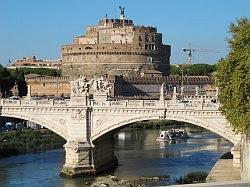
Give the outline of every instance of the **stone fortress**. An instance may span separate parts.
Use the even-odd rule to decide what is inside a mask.
[[[189,95],[197,94],[213,96],[217,92],[213,84],[213,78],[206,76],[169,76],[170,62],[171,46],[162,44],[162,34],[157,32],[156,27],[135,26],[132,20],[125,19],[125,15],[124,8],[120,7],[120,19],[108,19],[107,16],[103,19],[95,26],[89,26],[85,35],[76,37],[73,44],[63,45],[61,49],[62,59],[59,68],[62,68],[62,77],[53,77],[34,75],[26,75],[27,84],[30,85],[32,96],[70,96],[69,81],[77,79],[82,76],[91,77],[95,76],[98,77],[102,76],[110,81],[114,84],[112,92],[112,96],[141,96],[158,97],[160,86],[164,83],[166,86],[166,93],[172,93],[173,87],[177,87],[177,92],[181,94],[181,86],[184,94]]]
[[[170,67],[170,56],[171,46],[162,44],[162,34],[157,32],[157,28],[149,26],[148,27],[142,26],[135,26],[132,20],[125,19],[125,15],[124,8],[120,8],[120,19],[110,19],[106,17],[100,21],[96,26],[89,26],[85,35],[76,37],[74,39],[74,43],[72,44],[62,46],[61,50],[62,58],[62,76],[68,76],[70,80],[78,78],[81,75],[89,76],[98,75],[114,75],[137,76],[143,73],[147,70],[156,70],[162,72],[163,75],[168,75]]]

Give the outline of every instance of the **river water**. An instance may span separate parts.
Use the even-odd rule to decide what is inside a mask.
[[[191,171],[209,171],[213,166],[220,156],[229,151],[233,144],[213,133],[195,128],[186,127],[190,137],[189,139],[185,140],[160,143],[155,140],[159,134],[159,130],[125,130],[118,133],[115,137],[116,142],[115,146],[116,154],[119,163],[118,167],[112,174],[120,178],[131,178],[159,176],[164,178],[163,180],[155,181],[146,181],[147,184],[151,186],[173,184],[175,179]],[[87,186],[85,183],[88,178],[67,179],[59,177],[59,173],[64,162],[64,149],[59,149],[41,153],[20,155],[2,159],[0,159],[0,186],[22,186],[29,187],[40,186],[47,187],[63,186],[70,187]]]

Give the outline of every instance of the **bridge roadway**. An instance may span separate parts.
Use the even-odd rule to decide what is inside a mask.
[[[184,102],[177,99],[176,88],[174,88],[171,100],[165,100],[164,85],[162,85],[160,92],[160,96],[158,100],[142,100],[138,99],[126,100],[111,100],[109,96],[110,92],[111,84],[102,78],[93,78],[89,80],[83,76],[78,79],[70,82],[71,90],[71,95],[70,100],[31,100],[29,95],[30,91],[30,87],[28,87],[28,94],[26,98],[21,100],[15,100],[1,99],[0,104],[0,116],[18,118],[34,122],[43,126],[58,134],[68,141],[64,146],[66,154],[65,159],[65,163],[61,172],[62,175],[71,177],[84,175],[95,174],[108,169],[117,165],[117,160],[114,154],[114,147],[113,134],[129,124],[139,121],[161,119],[181,121],[200,126],[218,134],[232,142],[234,146],[231,150],[234,157],[234,166],[237,167],[241,166],[242,170],[242,175],[244,179],[250,179],[250,142],[246,141],[242,142],[242,135],[234,133],[233,129],[219,110],[219,103],[215,103],[211,102],[211,98],[204,96],[194,96],[184,99],[189,102]]]

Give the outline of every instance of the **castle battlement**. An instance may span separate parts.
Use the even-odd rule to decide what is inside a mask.
[[[64,77],[66,76],[61,77],[47,76],[40,76],[38,77],[34,77],[26,78],[27,82],[48,82],[46,83],[50,82],[52,83],[61,82],[69,82],[69,77]]]
[[[214,83],[214,79],[212,77],[206,76],[180,76],[177,75],[173,76],[155,77],[128,77],[124,76],[117,77],[117,80],[120,81],[128,82],[130,84],[160,84],[164,83],[173,84],[181,84],[181,82],[182,80],[184,84],[190,84],[199,85],[212,84]]]

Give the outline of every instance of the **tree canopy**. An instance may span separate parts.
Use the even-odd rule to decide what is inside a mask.
[[[171,65],[170,72],[171,75],[181,75],[183,70],[183,74],[185,75],[187,74],[195,76],[198,75],[210,76],[216,69],[216,64],[211,65],[209,64],[194,64],[190,65],[181,65],[177,66]]]
[[[230,34],[231,32],[231,38],[227,40],[229,47],[229,53],[225,59],[220,60],[215,75],[216,79],[216,83],[218,86],[220,91],[219,98],[222,105],[221,109],[234,129],[239,132],[239,131],[244,133],[250,135],[250,70],[250,20],[247,18],[238,19],[236,23],[231,23],[229,29]]]

